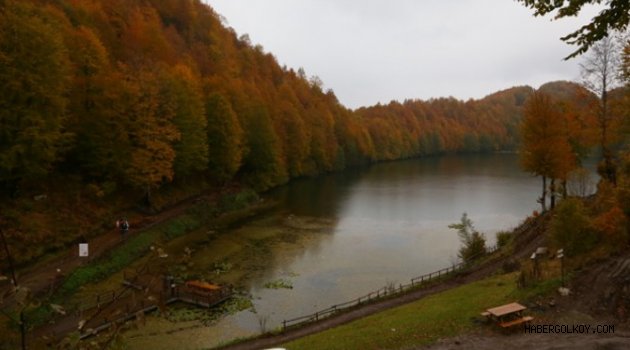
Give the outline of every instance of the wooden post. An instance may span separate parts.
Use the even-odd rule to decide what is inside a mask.
[[[6,254],[9,267],[11,271],[12,277],[12,282],[14,286],[14,288],[18,288],[18,283],[14,266],[12,256],[9,250],[8,245],[5,238],[3,229],[0,226],[0,237],[2,240],[3,246]],[[23,348],[25,348],[25,344],[22,344]]]
[[[21,339],[21,345],[23,350],[27,350],[26,341],[26,331],[27,333],[26,322],[24,316],[24,308],[22,308],[19,315],[19,319]]]
[[[283,331],[286,331],[286,322],[288,321],[284,320],[283,321]]]

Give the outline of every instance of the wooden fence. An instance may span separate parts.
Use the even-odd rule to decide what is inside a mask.
[[[462,262],[446,268],[445,268],[426,274],[412,278],[409,283],[396,285],[391,284],[350,301],[334,305],[330,307],[311,314],[282,321],[282,330],[284,331],[288,328],[301,326],[309,323],[318,321],[339,312],[347,310],[361,305],[378,301],[394,295],[398,295],[413,289],[423,287],[432,282],[454,275],[458,272],[462,272],[471,265]],[[491,254],[497,251],[497,246],[487,248],[483,255]]]

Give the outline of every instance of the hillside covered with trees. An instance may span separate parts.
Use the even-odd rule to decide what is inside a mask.
[[[8,1],[2,15],[2,34],[3,130],[0,180],[8,194],[55,173],[81,174],[82,181],[95,183],[114,182],[117,188],[153,189],[200,173],[218,181],[239,179],[261,190],[285,182],[290,178],[315,174],[366,162],[445,152],[507,149],[515,145],[515,126],[528,88],[508,90],[479,101],[462,102],[451,99],[397,103],[351,111],[341,105],[331,90],[323,91],[319,79],[306,77],[303,71],[279,66],[274,57],[222,25],[220,16],[198,1],[163,0],[139,1]]]
[[[97,225],[110,225],[117,207],[140,203],[151,208],[155,194],[180,186],[195,186],[200,190],[236,183],[262,191],[294,179],[373,162],[447,153],[515,150],[523,107],[533,88],[517,86],[477,100],[462,101],[451,98],[397,102],[350,110],[339,102],[332,90],[324,90],[321,81],[299,69],[280,66],[272,54],[226,27],[220,15],[198,0],[2,0],[0,12],[0,195],[4,197],[3,219],[8,226],[20,228],[8,233],[24,261],[43,252],[41,247],[34,253],[26,248],[28,244],[47,242],[48,248],[60,246],[92,232]]]

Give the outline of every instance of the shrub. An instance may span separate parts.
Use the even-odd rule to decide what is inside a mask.
[[[460,223],[448,225],[449,228],[457,230],[462,246],[459,251],[458,255],[464,263],[469,263],[481,257],[486,253],[485,238],[483,234],[475,230],[472,221],[468,218],[467,213],[463,213],[461,218]]]
[[[201,225],[200,221],[194,217],[190,215],[183,215],[168,222],[164,228],[163,233],[164,237],[168,240],[173,239],[193,230],[199,228]]]
[[[513,236],[512,232],[504,231],[500,231],[496,233],[496,240],[498,248],[501,248],[507,246],[510,242],[512,240]]]
[[[222,211],[232,211],[242,209],[259,200],[258,194],[254,191],[250,189],[245,189],[235,194],[231,194],[221,197],[219,201],[219,205]]]
[[[599,233],[600,233],[604,241],[611,247],[619,249],[623,249],[628,241],[627,224],[626,217],[622,209],[617,206],[613,206],[612,208],[596,217],[594,221],[594,225]]]
[[[586,252],[592,248],[598,240],[590,222],[583,204],[580,200],[573,198],[568,198],[560,203],[557,208],[551,224],[551,240],[555,245],[564,249],[567,256],[573,256]]]

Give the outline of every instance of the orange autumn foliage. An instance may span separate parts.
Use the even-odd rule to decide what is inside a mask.
[[[628,242],[627,222],[627,218],[622,209],[619,206],[615,205],[608,210],[600,214],[595,218],[593,223],[595,228],[601,235],[604,241],[611,246],[621,248]]]

